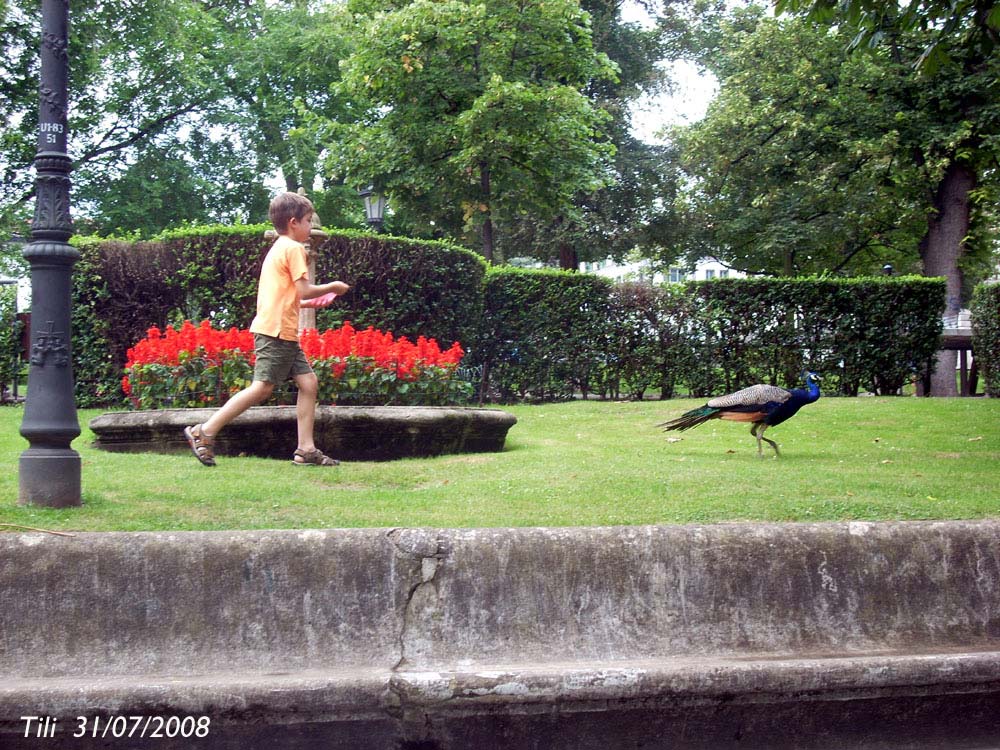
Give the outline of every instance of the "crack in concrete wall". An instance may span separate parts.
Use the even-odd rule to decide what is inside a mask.
[[[399,659],[391,671],[398,671],[432,650],[441,613],[438,604],[437,575],[451,551],[448,539],[431,531],[420,529],[392,529],[386,535],[398,554],[419,562],[416,580],[410,583],[403,609],[402,625],[399,637]]]
[[[386,535],[396,554],[420,564],[407,589],[399,635],[399,659],[391,670],[394,676],[434,649],[434,640],[439,637],[441,615],[436,578],[451,550],[448,539],[431,531],[420,529],[391,529]],[[408,681],[410,691],[416,685],[422,701],[413,701],[401,684],[390,676],[385,696],[386,712],[397,721],[403,741],[401,746],[437,747],[431,714],[417,704],[426,699],[444,701],[452,697],[451,687],[448,680],[438,673],[410,673]]]

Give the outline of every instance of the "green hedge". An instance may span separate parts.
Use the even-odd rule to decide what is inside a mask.
[[[320,281],[340,279],[353,287],[348,295],[317,315],[319,328],[336,328],[348,319],[357,330],[370,326],[415,340],[420,335],[436,339],[445,348],[457,340],[467,349],[474,339],[482,307],[482,286],[487,264],[477,254],[444,242],[399,238],[347,230],[334,233],[323,245],[317,260],[317,275]]]
[[[694,343],[703,347],[699,356],[717,367],[722,390],[733,390],[758,381],[788,386],[799,383],[802,369],[811,369],[825,375],[824,391],[846,395],[857,395],[861,388],[883,395],[896,393],[905,383],[925,373],[939,345],[945,294],[944,280],[919,277],[850,279],[723,279],[688,283],[688,291],[697,299]]]
[[[74,237],[73,244],[82,252],[74,271],[73,290],[74,372],[78,405],[86,407],[119,402],[123,396],[120,385],[127,349],[144,336],[150,326],[180,325],[185,319],[196,321],[210,318],[217,327],[248,324],[254,313],[257,277],[267,242],[263,236],[266,225],[244,225],[232,227],[214,226],[170,231],[151,241],[135,242]]]
[[[491,267],[486,274],[483,311],[477,339],[471,353],[473,361],[483,368],[482,390],[486,395],[505,401],[517,399],[554,400],[571,398],[576,390],[588,394],[599,377],[605,357],[611,283],[604,278],[565,271],[520,269],[508,267]]]
[[[134,242],[77,237],[72,242],[82,253],[73,275],[73,341],[77,404],[84,407],[119,403],[123,397],[120,384],[128,348],[145,336],[148,327],[209,319],[216,328],[247,327],[255,314],[257,283],[262,259],[271,242],[263,236],[269,225],[191,227],[167,232],[150,241]],[[330,237],[320,248],[317,258],[317,281],[340,279],[352,285],[352,291],[332,307],[318,312],[317,325],[321,328],[336,327],[348,319],[358,328],[373,326],[415,339],[420,335],[435,338],[446,347],[456,340],[467,346],[478,321],[485,264],[476,254],[443,243],[389,238],[362,232],[328,230]]]
[[[974,356],[978,367],[984,379],[986,392],[990,397],[1000,397],[1000,284],[994,282],[977,285],[974,291],[971,306]]]
[[[12,384],[15,374],[20,368],[21,363],[20,358],[22,326],[17,316],[17,288],[13,285],[2,285],[0,289],[0,390]]]
[[[805,367],[825,375],[824,392],[855,396],[862,388],[881,394],[896,393],[906,382],[925,373],[939,343],[944,295],[944,280],[918,277],[857,279],[726,279],[656,287],[634,284],[614,285],[600,277],[569,272],[486,266],[479,256],[446,243],[395,238],[354,231],[333,231],[316,258],[318,280],[342,279],[353,291],[317,316],[318,328],[334,328],[349,319],[356,328],[371,326],[415,339],[419,335],[436,338],[445,348],[457,339],[468,353],[462,370],[481,370],[481,394],[497,400],[553,400],[593,393],[612,398],[638,398],[657,388],[665,398],[679,390],[703,396],[760,382],[794,386]],[[145,336],[148,327],[209,319],[216,328],[246,327],[253,316],[260,263],[270,242],[264,238],[265,225],[199,228],[170,232],[148,243],[74,238],[82,256],[74,274],[74,362],[79,406],[94,406],[121,402],[120,382],[128,348]],[[985,370],[989,355],[979,355]]]
[[[701,349],[694,335],[697,312],[693,299],[679,283],[657,286],[641,282],[626,282],[614,285],[610,293],[604,364],[598,383],[601,397],[640,399],[650,390],[658,390],[661,399],[671,398],[679,386],[706,392],[712,391],[714,369],[699,356]]]

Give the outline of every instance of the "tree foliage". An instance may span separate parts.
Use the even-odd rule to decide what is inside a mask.
[[[134,146],[181,127],[196,110],[212,99],[212,72],[204,51],[214,46],[213,33],[217,25],[195,3],[178,0],[157,0],[141,4],[86,0],[73,4],[69,44],[70,74],[69,146],[74,163],[74,184],[86,195],[89,183],[106,182],[113,167],[123,167],[122,157]],[[9,116],[0,151],[0,202],[6,219],[25,218],[27,206],[34,194],[32,171],[37,120],[38,45],[40,20],[35,3],[17,0],[3,6],[4,55],[0,56],[0,74],[5,79],[0,105]]]
[[[481,233],[481,248],[487,259],[493,259],[495,220],[526,213],[545,219],[571,209],[573,195],[604,184],[603,165],[613,149],[595,137],[603,117],[582,91],[595,79],[615,75],[607,56],[593,52],[589,17],[574,1],[503,0],[485,5],[458,0],[443,2],[423,0],[394,5],[375,0],[356,0],[350,8],[363,17],[355,51],[343,63],[344,80],[340,90],[360,104],[359,124],[328,123],[321,131],[332,155],[332,171],[359,186],[371,183],[391,195],[394,208],[455,233]]]
[[[900,269],[914,269],[916,243],[922,231],[923,209],[913,193],[915,174],[901,166],[895,154],[900,138],[893,108],[878,92],[883,80],[895,73],[888,59],[845,57],[842,38],[800,20],[769,20],[759,8],[736,12],[720,26],[716,46],[704,60],[720,80],[720,91],[703,121],[673,131],[689,181],[679,211],[690,218],[691,231],[680,238],[689,261],[712,255],[745,272],[787,276],[826,272],[873,272],[889,261]]]
[[[184,221],[265,219],[268,197],[264,182],[277,171],[287,187],[312,189],[320,158],[320,145],[296,136],[304,119],[303,106],[329,113],[342,105],[328,90],[347,40],[338,6],[315,8],[304,2],[156,0],[139,4],[118,0],[83,0],[72,5],[70,33],[70,148],[75,212],[86,230],[148,234]],[[32,168],[37,112],[39,18],[35,2],[13,0],[0,8],[2,94],[0,103],[9,117],[0,145],[0,221],[23,226],[34,194]],[[155,193],[173,194],[166,208]]]
[[[632,134],[632,105],[642,96],[662,93],[670,85],[662,61],[675,58],[683,52],[682,40],[691,27],[686,15],[698,3],[678,2],[665,4],[655,25],[642,25],[622,19],[622,4],[611,0],[587,0],[581,5],[591,14],[594,48],[618,66],[618,77],[597,79],[585,89],[589,99],[608,116],[600,128],[600,136],[615,146],[615,157],[607,162],[607,183],[598,190],[577,193],[571,209],[546,222],[531,214],[509,217],[500,226],[498,236],[506,257],[528,257],[575,271],[579,262],[625,257],[637,247],[662,244],[673,228],[673,196],[677,188],[678,172],[673,148],[642,142]]]
[[[925,274],[945,276],[948,283],[946,315],[957,315],[971,286],[965,278],[971,260],[969,251],[992,249],[996,238],[991,232],[996,223],[997,165],[1000,152],[1000,15],[995,0],[913,0],[904,6],[857,0],[835,3],[830,0],[786,0],[778,4],[778,10],[807,11],[812,18],[838,24],[855,32],[853,47],[863,41],[876,52],[887,55],[917,72],[899,79],[894,94],[900,113],[901,148],[895,153],[923,172],[930,187],[927,228],[919,247]],[[953,351],[941,355],[932,391],[939,395],[956,395]]]
[[[620,256],[670,225],[668,201],[659,200],[675,188],[668,150],[641,143],[630,135],[629,102],[665,84],[658,61],[672,54],[685,23],[677,9],[698,3],[688,0],[667,4],[660,27],[647,28],[621,21],[621,5],[613,0],[510,2],[491,6],[465,3],[314,2],[310,0],[156,0],[138,5],[120,0],[82,0],[71,8],[70,148],[75,218],[80,231],[146,237],[186,221],[263,221],[274,176],[285,189],[307,189],[327,226],[360,226],[363,220],[355,189],[377,181],[394,192],[390,225],[414,236],[456,238],[481,248],[483,229],[493,228],[498,259],[522,253],[551,259],[563,247],[582,257]],[[12,0],[0,6],[0,70],[5,82],[0,96],[7,118],[0,141],[0,222],[25,234],[31,210],[37,101],[39,17],[35,2]],[[355,74],[341,86],[342,62]],[[339,167],[319,176],[326,157]]]
[[[982,55],[989,56],[1000,44],[1000,8],[994,0],[911,0],[906,4],[884,2],[880,0],[776,0],[775,12],[779,14],[787,12],[806,12],[812,20],[828,23],[844,21],[857,32],[850,43],[849,50],[864,46],[871,48],[881,46],[898,30],[927,32],[923,48],[913,64],[917,67],[932,73],[938,66],[952,62],[952,51],[956,38],[963,38],[963,44],[977,48]]]

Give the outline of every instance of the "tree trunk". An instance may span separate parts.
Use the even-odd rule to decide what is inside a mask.
[[[492,262],[494,255],[494,238],[490,207],[491,203],[491,189],[490,166],[488,162],[480,162],[481,185],[483,204],[486,207],[482,231],[483,245],[483,253],[484,257],[487,262]]]
[[[559,246],[559,252],[560,268],[564,270],[570,270],[574,271],[578,270],[579,262],[577,253],[573,245],[567,242],[562,242]]]
[[[946,278],[946,302],[944,314],[947,318],[957,317],[961,308],[962,273],[959,264],[964,248],[964,240],[970,227],[970,193],[976,186],[976,174],[970,166],[957,162],[952,162],[938,186],[934,199],[935,213],[928,219],[928,229],[920,248],[924,274],[928,276],[940,276]],[[957,396],[956,375],[956,352],[943,350],[938,353],[936,365],[931,381],[931,396]]]

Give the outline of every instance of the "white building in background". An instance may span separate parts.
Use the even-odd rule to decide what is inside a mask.
[[[616,282],[631,281],[649,281],[653,283],[678,282],[689,280],[705,280],[717,278],[744,278],[747,274],[729,268],[713,258],[704,258],[698,261],[693,270],[678,266],[669,268],[666,272],[654,271],[648,258],[619,264],[609,258],[602,261],[580,263],[580,271],[593,273]]]

